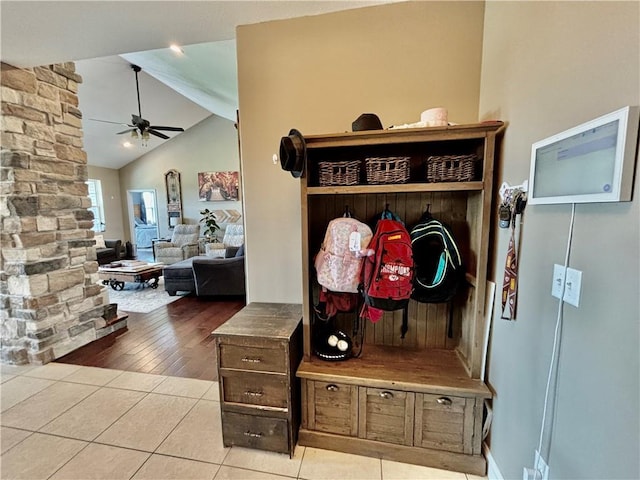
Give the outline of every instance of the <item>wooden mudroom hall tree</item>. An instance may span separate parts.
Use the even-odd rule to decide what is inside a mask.
[[[306,136],[306,168],[301,181],[303,278],[303,359],[297,371],[302,387],[302,422],[298,442],[303,445],[483,475],[486,470],[486,462],[481,452],[484,400],[492,396],[481,377],[484,342],[485,289],[487,278],[488,248],[493,192],[493,171],[497,137],[503,130],[503,123],[495,121],[477,124],[430,128],[385,130]],[[409,227],[417,222],[425,210],[451,226],[461,249],[466,270],[466,285],[452,304],[424,304],[411,301],[408,312],[408,332],[403,340],[400,335],[402,312],[386,312],[381,322],[366,324],[361,357],[328,363],[313,354],[314,306],[319,292],[312,261],[320,248],[328,222],[349,208],[354,217],[366,222],[382,211],[387,204]],[[398,158],[409,159],[409,171],[401,183],[371,184],[366,175],[367,159]],[[455,160],[475,155],[472,177],[465,181],[440,181],[427,173],[428,158]],[[360,172],[350,177],[349,185],[333,185],[324,174],[334,164],[339,165],[360,165]],[[347,332],[354,314],[344,314],[340,320]]]

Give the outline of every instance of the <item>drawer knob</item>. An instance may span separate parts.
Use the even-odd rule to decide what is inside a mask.
[[[260,397],[264,395],[264,393],[259,391],[246,391],[245,390],[244,395],[252,397]]]
[[[389,399],[393,398],[393,393],[388,391],[384,391],[379,393],[380,397],[384,399]]]
[[[262,433],[256,433],[248,431],[244,432],[244,435],[248,437],[256,438],[260,438],[262,437]]]
[[[337,385],[333,384],[330,384],[326,386],[326,390],[330,391],[331,392],[335,392],[339,390],[339,388]]]
[[[258,357],[243,357],[242,360],[242,362],[249,363],[261,363],[262,361],[262,359]]]
[[[452,404],[452,400],[450,398],[446,397],[441,397],[436,400],[436,401],[439,405],[443,405],[448,406]]]

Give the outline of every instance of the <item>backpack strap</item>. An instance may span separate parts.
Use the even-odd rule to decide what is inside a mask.
[[[444,226],[441,222],[438,222],[440,226],[442,234],[442,238],[446,245],[446,250],[448,251],[448,255],[452,263],[457,267],[462,265],[462,259],[460,253],[456,244],[450,233]]]
[[[353,341],[352,356],[356,358],[360,357],[363,349],[364,337],[364,332],[366,323],[364,318],[361,316],[364,305],[364,299],[360,294],[358,297],[358,307],[356,310],[355,316],[353,324],[353,330],[352,335]]]
[[[444,244],[444,249],[446,256],[446,258],[440,260],[441,264],[438,265],[439,274],[435,277],[441,276],[445,267],[444,263],[450,262],[456,268],[462,266],[462,258],[455,241],[452,236],[451,232],[445,226],[443,223],[433,218],[431,218],[425,226],[423,234],[420,236],[436,231],[440,236]],[[412,245],[414,239],[412,237]]]
[[[386,204],[385,209],[381,212],[380,219],[385,220],[393,220],[402,223],[404,226],[404,223],[399,216],[389,209],[390,204]]]
[[[403,314],[401,330],[401,339],[405,339],[405,335],[408,330],[408,303],[403,309]]]

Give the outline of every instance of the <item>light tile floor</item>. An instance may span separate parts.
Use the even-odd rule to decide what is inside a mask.
[[[0,404],[0,478],[5,479],[107,479],[160,480],[164,479],[251,480],[281,480],[294,478],[309,480],[340,479],[408,480],[423,479],[481,480],[476,476],[307,447],[298,446],[292,459],[287,455],[235,447],[226,449],[222,444],[218,383],[206,381],[54,363],[40,367],[1,365]]]

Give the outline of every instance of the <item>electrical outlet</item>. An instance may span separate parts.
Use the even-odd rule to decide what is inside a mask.
[[[534,468],[538,473],[537,477],[541,480],[548,480],[549,476],[549,468],[547,464],[538,451],[536,449],[535,454]]]
[[[562,299],[563,292],[563,288],[565,284],[565,279],[566,269],[563,265],[554,264],[554,267],[552,283],[552,288],[551,292],[553,296],[559,299]]]
[[[567,268],[565,279],[565,288],[563,300],[572,305],[578,308],[580,297],[582,272],[571,268]]]

